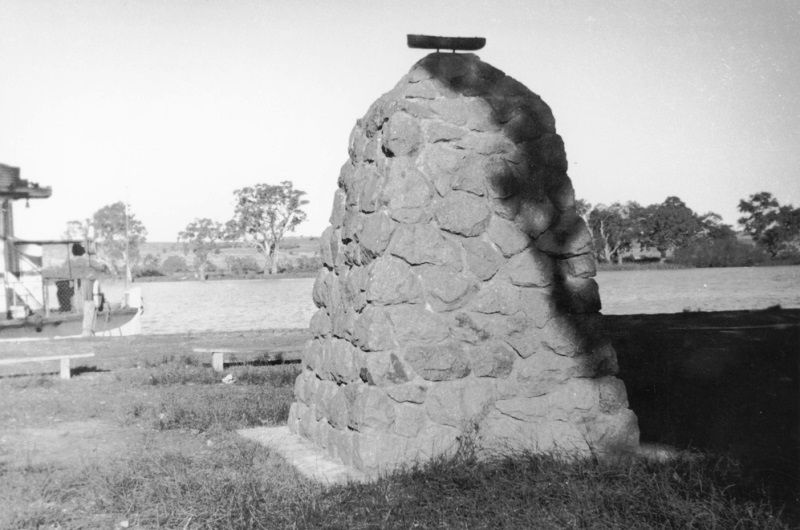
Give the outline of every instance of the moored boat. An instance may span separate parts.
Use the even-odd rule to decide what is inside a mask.
[[[71,273],[65,278],[44,278],[42,271],[43,263],[43,245],[62,244],[66,246],[68,261],[71,254],[80,255],[84,252],[83,246],[86,242],[65,239],[61,240],[22,240],[14,237],[13,202],[22,199],[26,200],[51,197],[51,189],[20,178],[19,168],[0,164],[0,256],[0,289],[0,341],[70,337],[81,336],[83,332],[83,305],[80,300],[81,284],[85,279],[73,278]],[[136,334],[140,332],[140,318],[143,310],[139,288],[125,291],[124,300],[116,304],[106,304],[102,310],[98,311],[92,335],[99,336]]]

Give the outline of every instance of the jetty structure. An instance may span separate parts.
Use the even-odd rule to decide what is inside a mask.
[[[21,239],[15,236],[13,209],[15,201],[50,198],[53,189],[20,178],[20,168],[0,163],[0,256],[0,276],[3,293],[0,297],[0,341],[9,341],[78,336],[82,333],[82,302],[78,300],[82,278],[73,278],[71,272],[64,277],[45,279],[43,275],[43,249],[45,245],[60,245],[65,248],[68,264],[72,255],[80,256],[86,252],[87,241],[67,239],[51,240],[33,240]],[[94,335],[132,335],[140,332],[140,317],[143,310],[139,288],[132,288],[125,291],[123,302],[114,306],[108,304],[101,318],[97,318],[94,330]]]
[[[0,239],[0,252],[2,256],[0,263],[0,276],[2,276],[3,294],[0,298],[0,315],[5,315],[6,319],[25,316],[25,311],[46,308],[43,291],[42,276],[38,272],[42,265],[41,246],[34,243],[17,241],[14,236],[13,206],[15,201],[50,198],[53,189],[20,178],[20,169],[0,163]]]
[[[576,208],[564,144],[549,106],[523,84],[471,53],[458,53],[462,43],[475,50],[486,42],[468,39],[410,35],[409,44],[438,50],[422,58],[391,90],[376,100],[353,128],[348,145],[349,157],[340,170],[329,226],[321,237],[323,266],[312,290],[318,310],[309,322],[313,340],[306,346],[287,427],[301,442],[368,477],[450,453],[466,443],[484,457],[529,451],[573,458],[601,458],[638,451],[638,421],[628,405],[625,386],[617,376],[616,352],[601,328],[600,301],[591,236]]]

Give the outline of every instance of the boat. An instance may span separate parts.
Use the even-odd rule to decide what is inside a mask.
[[[78,337],[82,335],[83,316],[80,295],[82,282],[86,279],[72,277],[71,266],[67,277],[45,278],[43,274],[43,245],[64,245],[67,250],[67,261],[85,252],[86,241],[66,239],[58,240],[25,240],[14,237],[13,204],[16,200],[44,199],[51,196],[53,189],[21,179],[19,168],[0,164],[0,276],[2,280],[0,298],[0,341],[35,340],[57,338]],[[143,307],[140,289],[126,289],[122,300],[116,304],[106,303],[97,316],[93,336],[115,336],[139,334]]]

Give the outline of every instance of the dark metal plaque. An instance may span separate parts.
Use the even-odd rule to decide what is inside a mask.
[[[407,43],[410,48],[433,49],[443,49],[472,51],[482,49],[486,43],[486,39],[481,37],[451,37],[407,34]]]

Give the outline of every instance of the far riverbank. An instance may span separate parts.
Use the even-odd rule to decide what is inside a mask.
[[[141,288],[145,307],[142,323],[142,333],[147,334],[289,328],[305,328],[316,309],[312,300],[313,277],[285,278],[274,279],[164,282],[133,284]],[[769,307],[800,308],[800,267],[755,267],[751,268],[646,270],[626,271],[599,271],[597,276],[604,314],[615,315],[680,313],[684,311],[709,311],[763,309]],[[111,301],[121,300],[124,286],[122,282],[105,281],[104,285]]]

